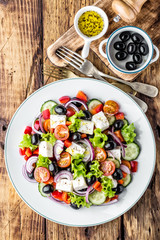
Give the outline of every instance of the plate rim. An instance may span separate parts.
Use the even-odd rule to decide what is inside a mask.
[[[59,224],[72,227],[88,227],[95,226],[107,223],[108,222],[110,222],[118,218],[123,215],[133,207],[141,198],[147,189],[153,176],[154,170],[155,170],[156,158],[156,144],[154,134],[150,123],[146,115],[137,103],[126,93],[122,90],[113,85],[109,84],[111,83],[101,81],[101,80],[91,78],[87,78],[83,77],[84,78],[74,78],[62,79],[48,84],[43,86],[35,91],[24,100],[17,109],[11,119],[8,126],[5,138],[4,152],[5,162],[6,167],[9,178],[12,184],[20,198],[34,211],[41,216],[46,219]],[[47,87],[57,83],[62,82],[78,80],[80,79],[83,80],[88,80],[102,83],[110,86],[116,89],[121,92],[132,100],[140,110],[144,116],[149,127],[151,132],[152,138],[154,145],[154,152],[153,161],[154,159],[152,170],[150,176],[146,185],[139,197],[133,204],[120,214],[108,220],[93,224],[81,225],[76,225],[70,224],[63,222],[58,221],[47,217],[38,211],[33,208],[23,197],[19,191],[17,189],[12,179],[9,169],[7,161],[7,141],[9,133],[10,128],[15,117],[19,111],[25,103],[29,99],[38,92]]]

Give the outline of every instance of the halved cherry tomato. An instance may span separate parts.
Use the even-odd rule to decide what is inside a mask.
[[[92,109],[90,111],[92,115],[93,115],[97,113],[98,113],[103,110],[103,104],[100,104],[98,105]]]
[[[26,148],[25,153],[26,156],[28,157],[32,156],[32,150],[31,152],[30,148]]]
[[[64,141],[64,146],[67,148],[71,146],[72,144],[72,142],[67,139],[67,140]]]
[[[32,154],[39,155],[39,148],[38,148],[32,152],[34,153]]]
[[[69,117],[73,116],[75,114],[75,110],[73,108],[69,107],[68,106],[66,116]]]
[[[116,120],[124,120],[124,113],[120,112],[116,113],[118,114],[115,114]]]
[[[63,97],[59,98],[60,103],[64,104],[68,102],[71,98],[68,96],[61,96]]]
[[[115,170],[115,164],[111,161],[105,161],[101,162],[101,166],[100,164],[101,167],[102,172],[103,171],[105,176],[108,176],[113,174]]]
[[[96,190],[100,192],[101,192],[102,188],[101,183],[98,181],[96,181],[93,185],[92,187]]]
[[[20,155],[23,155],[21,156],[25,155],[25,150],[27,150],[23,147],[24,148],[19,148],[19,151]]]
[[[62,168],[65,168],[70,166],[71,162],[71,155],[67,152],[62,152],[60,156],[60,160],[57,161],[58,166]]]
[[[42,113],[44,120],[50,119],[50,113],[49,109],[47,109],[42,112]]]
[[[113,133],[118,137],[121,142],[124,142],[124,139],[121,133],[121,130],[118,130]]]
[[[78,91],[77,95],[75,96],[81,100],[85,101],[86,103],[88,100],[88,99],[86,95],[83,91]]]
[[[31,135],[32,129],[30,126],[27,126],[24,131],[24,134],[28,134]]]
[[[122,162],[122,164],[126,166],[130,169],[131,169],[131,165],[129,161],[125,160],[120,161]]]
[[[54,191],[51,193],[52,197],[61,201],[63,201],[62,198],[62,196],[63,192],[60,192],[56,190],[57,191]]]
[[[137,172],[138,168],[138,162],[136,161],[131,161],[131,172]]]
[[[50,177],[50,173],[48,169],[44,167],[37,167],[36,169],[35,167],[34,176],[35,180],[38,182],[47,182],[48,181]]]
[[[87,134],[83,133],[82,135],[81,133],[81,137],[82,139],[87,137]]]
[[[69,130],[67,126],[65,125],[57,125],[54,131],[54,136],[55,134],[56,139],[60,140],[64,140],[68,139],[69,135]]]
[[[40,128],[39,120],[36,120],[34,123],[34,128],[38,131]]]
[[[119,108],[118,102],[117,104],[116,102],[112,100],[108,100],[105,104],[103,108],[104,113],[111,115],[115,115],[117,112],[118,114]]]
[[[51,128],[50,123],[50,119],[48,119],[44,121],[43,126],[43,127],[46,132],[50,132]]]
[[[54,180],[53,176],[50,176],[49,180],[44,183],[46,184],[53,184]]]
[[[95,155],[95,159],[99,161],[100,162],[102,162],[106,160],[107,156],[107,154],[105,150],[101,148],[97,147],[95,147],[94,150]]]

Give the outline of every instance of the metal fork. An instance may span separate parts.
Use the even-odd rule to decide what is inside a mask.
[[[78,54],[67,48],[63,46],[58,49],[57,48],[56,55],[58,56],[65,61],[82,73],[88,76],[93,76],[99,79],[104,80],[101,76],[108,77],[106,78],[112,79],[121,83],[125,84],[129,86],[134,90],[147,96],[152,97],[156,97],[158,93],[158,88],[157,88],[154,86],[148,84],[137,82],[128,82],[124,80],[105,74],[101,72],[88,60],[81,57],[82,56]]]

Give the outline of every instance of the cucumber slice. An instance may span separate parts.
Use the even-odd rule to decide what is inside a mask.
[[[121,180],[123,180],[123,186],[125,187],[129,185],[132,179],[132,178],[131,174],[127,174],[127,176]]]
[[[52,100],[50,100],[45,102],[42,104],[40,111],[41,111],[41,112],[47,109],[51,110],[52,107],[58,104],[54,101]]]
[[[115,159],[111,158],[113,157],[108,157],[107,160],[110,161],[111,161],[115,164],[116,168],[120,168],[120,164],[119,160]]]
[[[127,119],[123,119],[124,124],[123,128],[124,126],[128,126],[129,124],[128,120]]]
[[[51,108],[50,113],[52,115],[56,114],[57,116],[57,114],[54,110],[54,109],[57,105],[58,104],[55,105]]]
[[[140,152],[140,147],[135,143],[129,143],[128,145],[127,143],[127,148],[125,148],[125,157],[123,157],[124,159],[129,161],[134,160],[137,158]]]
[[[88,197],[90,202],[95,205],[99,205],[104,203],[106,199],[106,197],[104,193],[105,192],[100,191],[102,192],[99,192],[95,190],[92,194],[88,195],[90,196]]]
[[[47,184],[41,183],[38,184],[38,189],[40,193],[43,197],[49,197],[51,195],[49,194],[45,194],[42,189],[43,189],[43,187]]]
[[[113,115],[114,116],[107,116],[108,121],[110,126],[113,125],[116,119],[117,118]]]
[[[87,102],[87,103],[89,111],[92,112],[92,111],[97,105],[102,104],[103,104],[100,100],[96,99],[92,99]]]

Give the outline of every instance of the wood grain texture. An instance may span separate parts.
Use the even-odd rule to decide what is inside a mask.
[[[43,218],[30,209],[20,198],[15,191],[11,184],[6,171],[4,160],[4,140],[7,127],[12,116],[17,108],[28,95],[43,85],[47,78],[41,76],[41,66],[46,56],[46,50],[49,45],[54,42],[70,28],[73,24],[75,13],[83,6],[94,4],[97,0],[83,0],[79,1],[73,0],[32,0],[21,0],[0,0],[0,104],[1,108],[0,125],[0,190],[1,194],[0,203],[0,239],[5,240],[22,240],[44,240],[48,239],[61,240],[125,240],[149,240],[156,240],[160,239],[160,229],[159,225],[160,219],[160,147],[160,96],[156,97],[154,100],[143,96],[139,94],[138,96],[148,103],[149,109],[147,114],[155,135],[157,147],[157,161],[154,175],[148,189],[136,205],[129,211],[121,217],[109,223],[94,227],[78,228],[68,227],[56,224]],[[134,25],[141,27],[149,33],[154,43],[160,48],[160,35],[159,31],[160,19],[160,1],[149,0],[138,17]],[[160,89],[160,82],[159,78],[160,74],[160,59],[157,63],[150,65],[136,80],[147,83],[151,83]],[[99,69],[106,73],[112,74],[105,65],[101,63],[98,56],[91,50],[89,58]],[[110,22],[113,30],[125,24],[123,22],[115,24],[110,18]],[[107,14],[113,16],[112,8],[106,8]],[[56,79],[49,79],[48,82],[54,81]],[[109,27],[109,34],[111,30]]]

